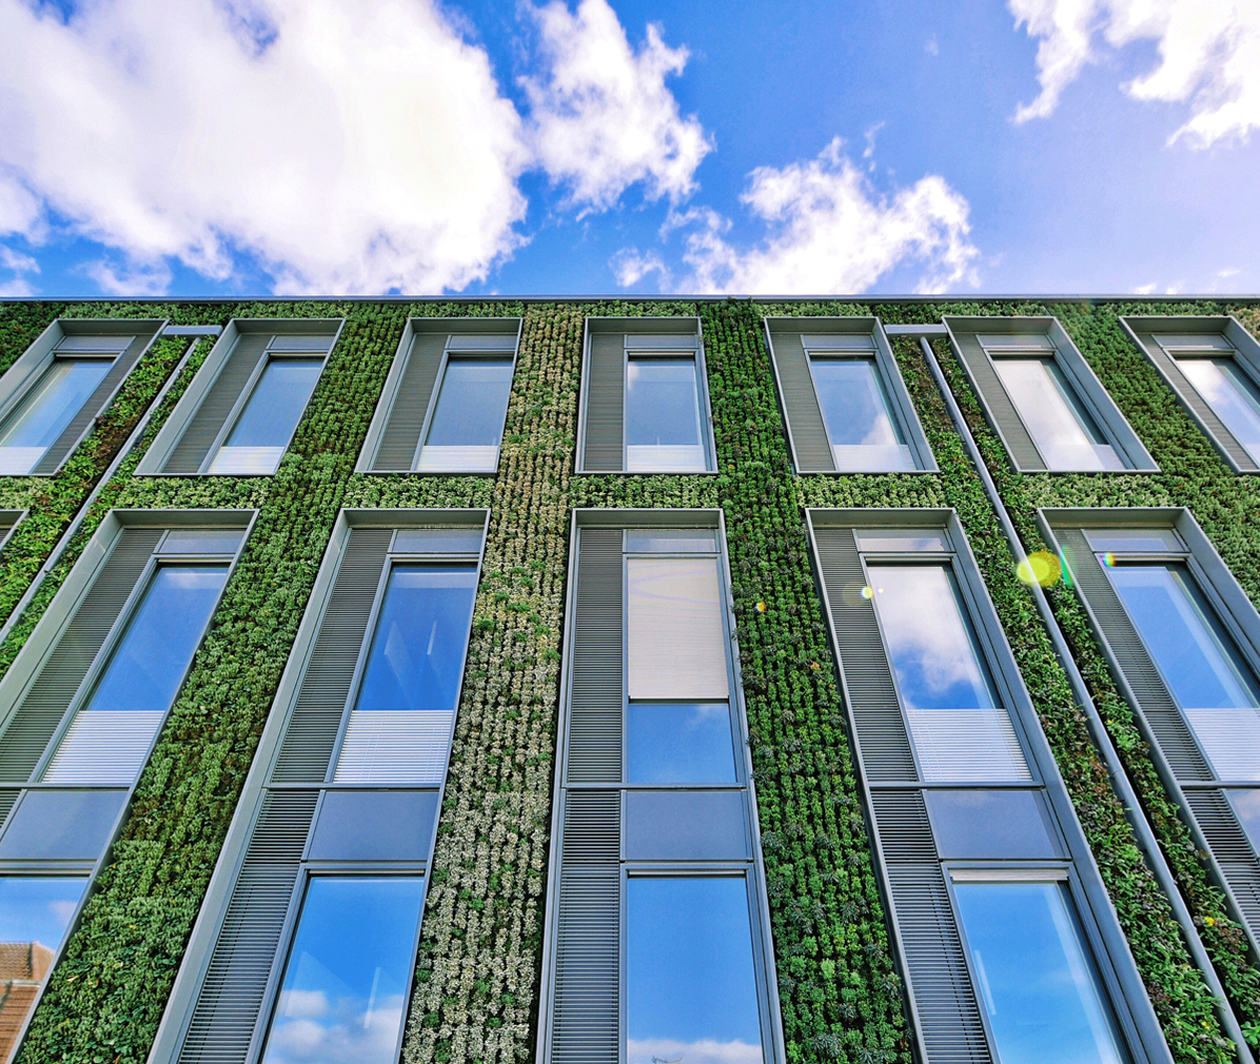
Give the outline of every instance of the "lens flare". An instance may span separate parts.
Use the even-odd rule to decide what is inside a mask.
[[[1036,583],[1043,587],[1050,587],[1062,580],[1063,572],[1059,557],[1047,551],[1038,551],[1029,555],[1019,563],[1016,569],[1017,575],[1022,582],[1029,585]]]
[[[873,599],[875,595],[875,589],[868,585],[862,588],[860,592],[863,598],[868,600]]]

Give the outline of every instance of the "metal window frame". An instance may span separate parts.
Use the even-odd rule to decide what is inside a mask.
[[[793,468],[799,474],[849,475],[861,473],[936,473],[939,469],[881,321],[878,317],[800,317],[766,316],[761,321],[771,359],[776,388],[776,395],[787,433]],[[810,349],[804,343],[804,336],[832,333],[839,335],[871,335],[875,347],[871,353],[817,350],[818,356],[826,357],[874,359],[877,378],[888,401],[889,418],[905,437],[915,464],[912,470],[888,470],[875,467],[845,470],[805,468],[800,460],[774,342],[775,329],[796,333],[800,336],[816,404],[818,392]],[[818,403],[825,434],[826,420]],[[828,432],[828,446],[834,447]]]
[[[575,467],[575,473],[591,475],[622,474],[636,476],[661,474],[711,476],[718,474],[717,453],[701,322],[700,317],[682,316],[610,317],[588,315],[584,318],[583,343]],[[702,470],[659,469],[630,471],[626,467],[626,423],[624,402],[628,392],[626,380],[631,353],[635,356],[685,357],[694,354],[700,436],[706,467]],[[623,335],[622,373],[622,457],[620,470],[593,470],[586,468],[585,459],[590,380],[591,337],[593,332]],[[634,337],[677,336],[694,334],[695,346],[691,351],[677,344],[656,348],[649,344],[632,342]]]
[[[1001,441],[1015,470],[1021,473],[1093,473],[1107,475],[1161,471],[1152,456],[1057,318],[1050,316],[993,317],[945,315],[942,319],[955,354],[980,402],[988,422]],[[1057,466],[1051,467],[1042,454],[1043,467],[1028,467],[1018,459],[993,410],[990,398],[978,383],[960,337],[973,338],[980,355],[992,366],[994,358],[978,340],[980,333],[987,335],[1035,336],[1047,339],[1054,349],[1033,357],[1051,357],[1081,405],[1094,419],[1100,431],[1123,464],[1123,468],[1114,470]],[[999,379],[998,384],[1018,417],[1020,410]],[[1034,439],[1033,446],[1041,454]]]
[[[19,525],[29,513],[29,509],[10,509],[8,510],[0,510],[0,551],[6,546]]]
[[[244,407],[270,357],[321,358],[317,352],[270,352],[270,341],[255,363],[241,393],[236,399],[202,459],[196,472],[184,473],[166,472],[163,468],[180,442],[201,404],[217,383],[238,341],[243,335],[263,333],[275,336],[309,335],[329,337],[317,386],[340,339],[347,320],[343,317],[322,318],[234,318],[224,328],[197,372],[137,465],[135,476],[203,477],[210,476],[258,477],[274,475],[275,471],[264,473],[209,474],[205,471]],[[309,406],[309,398],[281,455],[281,462]]]
[[[441,388],[449,356],[453,353],[458,357],[509,357],[507,350],[478,350],[474,347],[461,349],[463,343],[479,337],[506,335],[514,330],[516,337],[510,355],[512,363],[512,381],[509,385],[509,406],[523,335],[523,317],[484,318],[476,317],[413,318],[407,320],[355,466],[355,473],[407,473],[424,476],[441,475],[487,476],[496,474],[501,457],[503,436],[506,428],[506,409],[493,467],[481,470],[433,470],[419,471],[415,469]],[[413,355],[415,342],[422,333],[447,332],[447,338],[433,388],[426,402],[424,418],[410,469],[386,469],[376,466],[377,455],[387,426],[393,414],[403,383],[404,374]]]

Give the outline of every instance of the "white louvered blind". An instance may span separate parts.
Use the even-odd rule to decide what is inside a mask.
[[[351,712],[334,775],[335,783],[393,783],[439,786],[444,779],[451,731],[455,714],[453,710],[356,710]]]
[[[88,783],[96,785],[131,785],[139,774],[146,753],[161,725],[165,712],[156,710],[86,710],[77,714],[62,739],[43,776],[45,783]]]
[[[627,621],[628,692],[630,699],[665,699],[675,701],[725,699],[730,695],[726,664],[726,637],[721,615],[721,600],[717,561],[711,558],[631,558],[627,559],[628,616]]]

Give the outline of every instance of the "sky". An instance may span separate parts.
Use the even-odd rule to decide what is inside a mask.
[[[814,3],[718,2],[399,0],[0,0],[0,296],[753,294],[1260,293],[1260,5],[1254,0],[832,0]]]

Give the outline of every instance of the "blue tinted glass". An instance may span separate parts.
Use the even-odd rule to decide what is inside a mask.
[[[676,358],[651,357],[628,359],[627,392],[625,408],[626,445],[674,445],[699,446],[701,442],[698,396],[696,382],[696,363],[694,358]]]
[[[45,452],[60,436],[111,368],[113,360],[98,358],[77,360],[58,359],[45,371],[0,431],[0,472],[25,473],[34,468]]]
[[[355,706],[356,710],[454,709],[469,631],[476,579],[474,566],[434,566],[403,564],[393,566],[372,641],[362,686]]]
[[[735,782],[736,776],[729,707],[726,703],[680,704],[630,703],[627,710],[627,780],[636,783],[716,783]]]
[[[1260,690],[1227,634],[1223,630],[1207,602],[1182,565],[1174,563],[1110,566],[1105,569],[1132,619],[1145,646],[1178,704],[1184,708],[1260,707]]]
[[[127,796],[125,790],[89,789],[71,789],[63,790],[35,789],[27,792],[21,803],[11,816],[0,839],[0,858],[20,860],[58,859],[96,860],[103,851]]]
[[[992,361],[1002,385],[1014,403],[1025,426],[1049,466],[1088,469],[1121,468],[1122,464],[1053,358],[1022,358],[998,357]]]
[[[1085,949],[1062,883],[956,883],[958,905],[978,983],[977,994],[988,1015],[1001,1064],[1117,1064],[1128,1059],[1120,1044],[1109,1009],[1100,992],[1096,970]]]
[[[856,445],[891,445],[905,442],[890,414],[888,401],[873,358],[821,358],[816,356],[810,359],[819,402],[831,444]]]
[[[287,446],[322,370],[323,358],[270,358],[228,437],[226,446],[262,446],[283,447]]]
[[[1228,795],[1240,823],[1255,852],[1260,856],[1260,789],[1235,789],[1226,792]]]
[[[87,877],[44,877],[0,876],[0,944],[37,944],[47,951],[46,960],[60,947],[71,919],[87,885]]]
[[[1255,460],[1260,461],[1260,396],[1254,383],[1236,365],[1232,358],[1187,358],[1178,361],[1178,366],[1215,413]]]
[[[86,709],[93,710],[168,710],[183,678],[227,576],[227,565],[159,566],[110,659]]]
[[[469,445],[497,445],[500,441],[505,416],[513,365],[512,359],[452,358],[448,362],[427,436],[426,445],[436,446]]]
[[[420,877],[323,877],[310,879],[262,1058],[263,1064],[295,1064],[299,1061],[356,1064],[391,1064],[396,1058],[397,1041],[414,966],[414,943],[424,887]]]
[[[909,709],[962,708],[993,708],[999,705],[987,670],[980,655],[974,631],[962,611],[954,576],[944,564],[897,565],[869,564],[869,569],[880,626],[891,660],[903,703]]]
[[[627,1064],[653,1064],[654,1059],[698,1064],[725,1061],[753,1064],[763,1058],[746,884],[743,877],[632,877],[627,880],[626,920]]]

